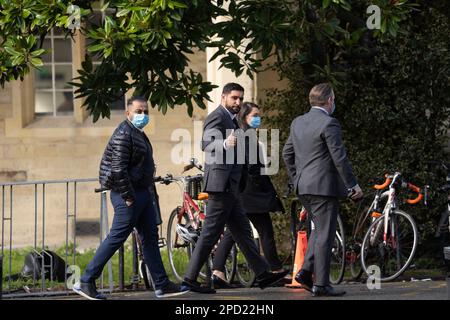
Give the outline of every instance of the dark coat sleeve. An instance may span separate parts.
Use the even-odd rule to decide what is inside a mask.
[[[342,141],[341,132],[341,128],[339,123],[337,119],[333,118],[332,119],[329,124],[325,127],[323,135],[335,166],[344,183],[347,188],[352,188],[358,183],[353,173],[352,167],[348,159],[344,145]]]
[[[295,180],[296,176],[295,153],[294,148],[292,140],[292,124],[290,134],[284,146],[282,154],[287,170],[291,185],[292,184],[293,184]]]
[[[135,196],[133,188],[131,184],[130,179],[128,172],[128,169],[131,157],[131,150],[132,146],[131,135],[124,130],[119,130],[112,138],[111,143],[112,149],[111,174],[113,178],[114,183],[121,195],[124,200],[134,201]]]
[[[224,139],[223,136],[225,129],[223,125],[223,121],[219,113],[215,112],[210,114],[205,121],[203,129],[203,135],[202,137],[201,148],[203,152],[208,147],[209,150],[215,150],[215,148],[223,148]]]

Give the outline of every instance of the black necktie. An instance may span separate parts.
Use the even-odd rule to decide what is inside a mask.
[[[235,126],[235,129],[238,129],[239,127],[239,125],[236,119],[237,118],[233,118],[233,120],[232,120]]]

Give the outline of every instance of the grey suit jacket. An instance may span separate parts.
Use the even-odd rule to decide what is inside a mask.
[[[283,149],[283,157],[287,167],[290,178],[298,195],[308,194],[313,195],[329,196],[341,198],[347,197],[348,189],[353,187],[358,183],[354,175],[343,144],[341,136],[341,128],[338,120],[328,115],[323,111],[319,109],[312,108],[309,112],[294,119],[291,125],[289,137]]]
[[[202,150],[206,153],[204,180],[204,186],[203,191],[208,192],[221,192],[238,191],[242,168],[242,164],[237,164],[236,147],[225,150],[223,146],[224,141],[232,129],[238,129],[226,110],[222,106],[218,106],[215,110],[208,115],[203,126],[203,133],[201,145]]]

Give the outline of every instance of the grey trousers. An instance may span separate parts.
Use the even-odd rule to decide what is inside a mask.
[[[202,230],[189,263],[185,276],[188,280],[196,280],[201,269],[207,260],[209,255],[223,232],[226,224],[235,241],[244,255],[250,266],[256,275],[260,275],[265,271],[269,270],[269,266],[265,259],[258,253],[257,248],[252,238],[250,222],[242,207],[240,200],[235,194],[223,192],[224,193],[209,193],[209,197],[206,212],[206,216]]]
[[[325,286],[329,285],[331,255],[331,251],[336,231],[337,217],[339,210],[339,203],[337,198],[333,197],[318,196],[312,195],[299,195],[300,202],[304,205],[314,224],[314,228],[311,232],[308,242],[307,250],[305,256],[303,265],[301,269],[309,271],[314,273],[314,284],[318,286]]]

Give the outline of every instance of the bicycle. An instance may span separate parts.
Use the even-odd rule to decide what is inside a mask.
[[[157,181],[163,184],[168,185],[174,182],[182,187],[182,195],[183,203],[172,211],[169,218],[167,233],[168,252],[169,262],[175,277],[178,281],[182,281],[191,256],[201,232],[202,225],[205,219],[206,205],[209,194],[201,192],[201,183],[203,179],[203,174],[199,174],[192,176],[183,176],[175,177],[168,173],[164,178],[158,177]],[[232,283],[236,270],[236,249],[232,248],[226,263],[225,270],[226,278],[228,282]],[[200,275],[203,278],[209,283],[211,279],[211,271],[214,254],[217,244],[216,244],[211,253],[207,262]],[[195,167],[199,170],[203,171],[202,166],[198,163],[196,159],[192,158],[189,165],[185,167],[183,173]]]
[[[376,190],[375,195],[370,205],[363,210],[363,214],[359,215],[357,221],[353,224],[352,233],[347,243],[346,242],[345,264],[344,269],[348,264],[350,268],[351,279],[355,281],[359,279],[364,272],[360,262],[361,258],[361,252],[362,242],[366,231],[365,226],[369,227],[376,219],[381,216],[382,209],[387,201],[389,191],[385,189],[389,186],[389,182],[385,182],[384,184],[376,184],[372,187]],[[365,202],[361,201],[357,211],[359,213],[361,205]]]
[[[387,201],[382,212],[371,225],[365,235],[361,247],[361,264],[365,273],[382,282],[393,280],[402,274],[409,266],[414,256],[417,247],[418,235],[416,224],[411,216],[407,213],[398,209],[397,198],[397,194],[400,188],[407,188],[419,195],[414,199],[407,199],[406,202],[410,204],[415,204],[419,202],[424,198],[420,188],[402,179],[401,174],[397,172],[393,175],[386,175],[386,180],[379,188],[389,185],[387,197]],[[379,277],[377,272],[373,273],[373,266],[379,267]]]

